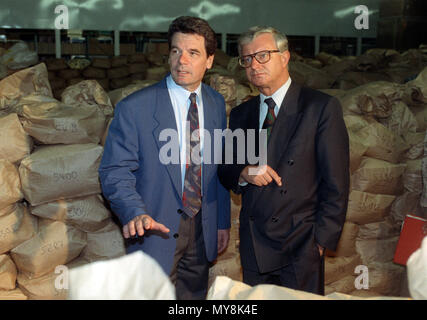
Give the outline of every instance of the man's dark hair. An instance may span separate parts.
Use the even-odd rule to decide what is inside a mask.
[[[196,34],[204,37],[205,41],[205,48],[208,56],[212,56],[215,52],[217,47],[217,42],[215,33],[206,20],[200,18],[187,16],[182,16],[177,18],[173,21],[169,27],[168,34],[168,39],[169,49],[171,48],[172,38],[175,33],[179,32],[189,34]]]

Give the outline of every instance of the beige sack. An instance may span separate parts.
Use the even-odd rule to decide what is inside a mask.
[[[368,148],[365,144],[364,146],[364,141],[356,134],[353,131],[349,130],[348,133],[349,137],[350,157],[350,173],[352,173],[358,169],[362,160],[363,155],[364,155]]]
[[[418,107],[412,107],[410,108],[415,117],[417,124],[418,132],[425,132],[427,129],[427,104],[422,105],[424,106]]]
[[[15,165],[10,162],[6,160],[0,160],[0,210],[16,202],[20,201],[23,197],[23,193],[21,188],[21,184],[18,171]]]
[[[7,252],[35,235],[37,231],[37,219],[29,213],[27,207],[22,204],[18,203],[6,210],[5,208],[0,218],[0,254]]]
[[[395,251],[399,236],[386,239],[356,239],[356,251],[360,256],[364,265],[368,265],[375,262],[391,262],[393,259]]]
[[[109,79],[123,78],[128,76],[130,74],[129,67],[127,66],[124,66],[120,67],[114,68],[107,70],[107,74]]]
[[[338,243],[337,248],[334,252],[327,250],[327,255],[335,257],[348,257],[352,256],[356,254],[355,244],[355,240],[357,236],[359,230],[359,226],[354,223],[346,221],[344,224],[340,239]]]
[[[231,57],[226,54],[225,52],[220,49],[216,49],[214,57],[214,63],[226,68],[231,58]]]
[[[334,282],[346,277],[346,276],[350,276],[354,275],[354,271],[357,265],[361,265],[361,260],[359,255],[355,254],[355,255],[347,257],[331,257],[325,256],[325,284],[327,285]]]
[[[231,102],[235,103],[236,97],[237,99],[236,90],[236,83],[234,79],[232,77],[222,76],[218,74],[214,74],[210,79],[210,86],[221,94],[226,102]]]
[[[293,80],[295,77],[296,82],[314,89],[326,89],[331,87],[335,79],[323,71],[298,61],[291,61],[289,64],[289,72]]]
[[[20,273],[25,273],[31,279],[40,277],[49,273],[54,270],[59,265],[64,265],[71,261],[79,255],[87,243],[85,233],[71,226],[69,226],[59,221],[54,221],[47,219],[39,219],[39,228],[37,234],[33,237],[11,250],[11,256],[15,263]]]
[[[11,259],[8,255],[0,255],[0,290],[11,290],[15,289],[16,285],[17,270],[15,265]]]
[[[362,225],[363,224],[375,222],[383,220],[385,216],[389,214],[391,206],[396,197],[392,195],[376,194],[352,190],[350,193],[349,198],[346,220]]]
[[[234,280],[239,281],[243,281],[243,277],[241,265],[240,260],[240,256],[236,255],[227,259],[217,261],[209,270],[209,276],[208,287],[210,287],[215,280],[217,276],[226,276]]]
[[[111,214],[104,205],[101,196],[97,195],[93,195],[93,196],[60,200],[40,205],[30,209],[32,214],[44,218],[61,221],[70,225],[74,226],[83,231],[88,232],[94,232],[101,229],[107,225],[111,216]]]
[[[400,224],[395,222],[391,217],[385,217],[387,218],[383,221],[365,224],[360,226],[357,238],[361,240],[376,239],[385,239],[394,237],[399,236],[400,232]]]
[[[112,89],[116,89],[125,87],[131,84],[132,82],[132,78],[130,77],[125,77],[123,78],[115,78],[110,80],[109,84]]]
[[[359,168],[352,176],[352,185],[350,189],[372,193],[394,195],[400,194],[403,190],[402,176],[407,164],[394,164],[384,161],[372,158],[364,157]]]
[[[325,295],[327,295],[336,292],[343,293],[347,293],[347,294],[355,290],[355,281],[357,274],[353,274],[355,275],[349,275],[334,282],[325,285]]]
[[[101,260],[106,260],[119,257],[125,255],[126,253],[123,236],[120,227],[110,220],[109,224],[102,229],[92,233],[87,233],[87,247],[83,251],[81,257],[90,262],[93,262]]]
[[[62,199],[72,198],[101,193],[98,174],[98,168],[100,163],[103,150],[102,146],[91,144],[82,144],[84,145],[50,146],[44,146],[39,148],[32,154],[21,162],[19,170],[23,190],[26,200],[34,206],[44,203]]]
[[[111,58],[111,66],[114,67],[119,67],[127,64],[127,56],[115,56]]]
[[[407,214],[418,215],[417,211],[421,211],[420,204],[420,192],[411,192],[405,191],[403,194],[399,195],[393,203],[391,207],[390,213],[391,217],[397,221],[403,221]]]
[[[108,58],[93,58],[91,63],[92,67],[106,69],[110,69],[111,67],[111,60]]]
[[[167,74],[169,71],[169,69],[167,67],[163,66],[158,66],[160,67],[155,67],[147,69],[146,78],[146,80],[152,80],[159,81],[163,79]]]
[[[130,85],[123,88],[118,89],[110,91],[108,94],[114,107],[116,106],[118,102],[126,97],[132,93],[141,89],[149,86],[155,83],[157,81],[149,80],[146,80],[142,81],[138,81],[133,84]]]
[[[91,61],[87,59],[79,58],[73,58],[67,62],[67,65],[72,69],[82,70],[89,66],[91,63]]]
[[[378,293],[384,296],[400,296],[401,288],[402,278],[406,276],[405,267],[397,265],[392,262],[375,262],[368,265],[369,275],[369,289]]]
[[[105,69],[97,68],[95,68],[91,66],[87,67],[87,69],[86,67],[82,73],[85,78],[90,79],[102,79],[107,78],[107,73]]]
[[[407,90],[405,93],[414,104],[421,103],[427,103],[427,67],[425,67],[415,79],[406,83]]]
[[[99,83],[95,80],[87,80],[77,83],[76,85],[68,87],[62,94],[62,102],[68,105],[78,105],[82,104],[89,105],[95,105],[100,107],[103,112],[105,116],[112,116],[113,112],[112,104],[108,95]]]
[[[18,162],[30,154],[33,146],[32,138],[27,134],[24,130],[18,118],[17,114],[13,113],[7,116],[0,119],[0,159],[4,159],[14,163]]]
[[[47,59],[46,62],[47,70],[51,71],[55,71],[65,69],[69,68],[64,58],[57,59],[55,58],[50,58],[52,59]]]
[[[368,117],[360,115],[346,115],[343,117],[347,130],[352,132],[355,133],[362,129],[366,127],[373,121]]]
[[[416,159],[422,157],[424,153],[424,144],[425,132],[418,132],[416,133],[408,132],[404,137],[405,142],[410,146],[410,149],[405,153],[404,158],[407,159]]]
[[[357,135],[364,145],[368,147],[365,153],[366,156],[395,163],[398,163],[403,157],[403,155],[410,147],[404,140],[393,131],[387,128],[379,122],[373,122],[361,129],[357,133]]]
[[[48,78],[47,70],[45,64],[41,63],[33,67],[22,70],[17,72],[12,75],[5,78],[0,81],[0,109],[14,106],[19,98],[34,93],[50,97],[54,97],[52,91]]]
[[[411,111],[406,104],[401,101],[396,101],[392,103],[392,113],[390,117],[386,118],[379,119],[379,122],[389,129],[391,131],[399,136],[405,136],[409,132],[415,133],[417,130],[417,125],[418,127],[417,121],[414,115]]]
[[[110,118],[107,124],[107,126],[104,132],[104,134],[101,140],[101,145],[104,146],[107,138],[108,136],[108,134],[109,128],[113,119],[114,118]]]
[[[148,66],[147,64],[143,63],[133,63],[128,65],[129,71],[130,74],[143,73],[147,70]]]
[[[406,192],[407,191],[421,194],[423,189],[422,172],[422,159],[417,159],[415,160],[409,160],[406,162],[407,166],[403,175],[403,184]]]
[[[29,299],[24,295],[21,289],[17,288],[13,290],[0,290],[0,300],[25,300]]]
[[[67,284],[64,284],[63,277],[65,277],[62,272],[67,272],[58,268],[58,274],[53,271],[45,275],[35,278],[30,278],[27,274],[23,273],[19,273],[17,279],[19,287],[22,291],[29,299],[34,300],[66,300],[68,293]]]
[[[66,69],[58,71],[57,76],[65,80],[67,80],[80,77],[80,71],[76,69]]]
[[[147,61],[146,56],[142,53],[134,53],[136,54],[129,55],[127,58],[128,62],[131,63],[136,63],[145,62]]]
[[[106,120],[102,111],[98,106],[90,105],[85,105],[73,106],[61,103],[52,98],[37,96],[30,96],[20,100],[20,106],[21,110],[18,111],[21,118],[24,129],[28,134],[42,144],[72,144],[99,143],[105,130]]]

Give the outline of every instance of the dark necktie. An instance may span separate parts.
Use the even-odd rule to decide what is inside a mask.
[[[200,164],[193,163],[190,156],[196,146],[200,149],[200,134],[197,135],[197,139],[190,139],[194,130],[199,129],[198,110],[196,99],[196,93],[191,93],[190,98],[191,103],[188,111],[187,120],[187,125],[190,124],[190,137],[186,136],[186,152],[187,156],[185,178],[184,183],[183,198],[182,202],[184,211],[189,217],[193,217],[200,211],[202,199],[201,194],[201,170],[200,157],[198,163]]]
[[[268,98],[263,101],[267,104],[268,108],[268,112],[262,127],[263,129],[267,129],[267,140],[269,139],[274,122],[276,119],[276,117],[274,111],[275,105],[276,105],[273,99],[272,98]]]

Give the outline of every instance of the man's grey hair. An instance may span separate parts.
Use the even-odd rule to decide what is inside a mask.
[[[253,41],[258,35],[265,33],[269,33],[273,35],[277,47],[280,52],[288,51],[288,41],[287,37],[276,29],[272,27],[258,26],[254,26],[247,31],[241,34],[238,40],[238,51],[241,56],[241,50],[242,46],[247,44]]]

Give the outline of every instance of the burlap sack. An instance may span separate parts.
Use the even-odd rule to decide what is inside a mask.
[[[326,255],[334,257],[348,257],[352,256],[356,254],[355,245],[355,240],[359,230],[359,226],[354,223],[346,221],[344,224],[340,239],[337,248],[334,252],[327,250]]]
[[[45,61],[47,69],[47,70],[51,71],[55,71],[65,69],[69,68],[64,58],[60,58],[58,59],[54,58],[50,58]]]
[[[347,91],[345,94],[338,97],[344,109],[344,114],[362,114],[371,115],[380,118],[386,118],[390,116],[392,112],[392,102],[401,99],[402,95],[401,90],[401,85],[384,81],[377,81],[375,82],[369,83]]]
[[[363,72],[350,71],[339,75],[334,86],[335,87],[341,90],[350,90],[356,88],[360,86],[374,82],[383,81],[392,82],[391,78],[386,74],[377,72]]]
[[[91,61],[87,59],[77,58],[73,58],[67,62],[67,65],[72,69],[82,70],[89,66],[91,63]]]
[[[367,116],[359,115],[346,115],[343,117],[347,130],[349,131],[353,131],[353,134],[357,132],[361,129],[367,126],[376,120],[371,117]]]
[[[130,74],[129,67],[127,66],[124,66],[120,67],[114,68],[107,70],[108,78],[111,79],[122,78],[126,77]]]
[[[115,56],[111,58],[111,67],[119,67],[127,64],[128,58],[127,60],[127,56]]]
[[[364,146],[364,141],[356,134],[352,131],[348,130],[349,139],[350,153],[350,173],[352,173],[358,169],[362,160],[363,155],[365,154],[368,148],[365,144]]]
[[[142,53],[138,53],[127,56],[127,59],[129,63],[136,63],[145,62],[147,61],[146,56]]]
[[[394,220],[402,222],[405,218],[407,214],[418,215],[422,215],[417,212],[422,211],[420,207],[420,192],[413,192],[405,191],[404,193],[398,196],[391,206],[390,215]]]
[[[376,122],[372,122],[367,126],[357,131],[357,135],[364,145],[368,147],[365,153],[366,156],[390,162],[395,163],[400,162],[404,154],[410,147],[404,140],[393,131],[390,130],[380,123]]]
[[[21,200],[23,198],[23,194],[20,180],[18,171],[15,165],[8,161],[0,159],[0,210],[4,208],[9,206],[14,203]]]
[[[101,140],[101,143],[100,143],[103,147],[105,144],[106,140],[108,136],[108,134],[109,128],[113,119],[114,118],[110,118],[107,124],[107,126],[104,132],[104,134]]]
[[[325,295],[327,295],[336,292],[343,293],[347,293],[347,294],[355,290],[355,280],[357,276],[357,274],[353,274],[355,275],[351,275],[345,276],[345,277],[333,282],[326,285],[325,286]]]
[[[132,82],[136,81],[140,81],[145,80],[146,76],[146,72],[141,72],[143,73],[135,73],[130,75],[130,77],[132,80]]]
[[[215,280],[217,276],[226,276],[234,280],[239,281],[243,281],[243,277],[241,265],[240,260],[240,255],[236,255],[233,257],[229,257],[228,259],[218,260],[209,270],[208,287],[210,287]]]
[[[369,274],[369,291],[373,291],[383,296],[400,296],[401,288],[402,278],[406,276],[405,267],[398,265],[391,262],[373,262],[368,266]]]
[[[5,117],[0,118],[0,159],[4,159],[9,161],[13,163],[17,163],[30,154],[33,146],[32,138],[27,134],[24,130],[18,118],[17,114],[13,113]]]
[[[82,144],[84,145],[48,146],[39,147],[33,154],[23,160],[19,168],[19,172],[25,197],[33,206],[61,199],[73,198],[78,197],[101,193],[101,190],[97,171],[100,163],[103,150],[102,146],[91,144]]]
[[[68,105],[77,105],[82,104],[95,105],[100,107],[103,112],[105,116],[112,116],[113,112],[112,104],[108,95],[99,83],[95,80],[86,80],[79,83],[73,86],[69,87],[63,92],[62,97],[62,102]]]
[[[20,106],[22,109],[18,111],[24,129],[29,135],[42,144],[72,144],[99,143],[105,129],[106,121],[105,117],[102,111],[98,106],[82,104],[78,106],[73,106],[62,103],[52,98],[39,96],[33,96],[24,98],[20,100]]]
[[[318,69],[297,61],[291,61],[289,64],[289,72],[292,79],[295,78],[295,82],[299,83],[299,84],[307,86],[314,89],[326,89],[331,87],[334,81],[334,78],[330,76],[326,73]]]
[[[41,63],[33,67],[19,71],[5,78],[0,81],[0,109],[14,106],[19,98],[34,93],[46,96],[53,97],[52,90],[48,79],[47,70],[45,64]]]
[[[364,265],[368,265],[375,262],[391,262],[393,259],[395,251],[399,236],[385,239],[362,239],[356,238],[356,251],[360,256]]]
[[[361,240],[376,239],[385,239],[394,237],[399,236],[401,224],[397,223],[389,215],[385,220],[366,224],[360,226],[357,238]]]
[[[406,104],[401,101],[395,101],[392,105],[392,113],[390,117],[386,118],[379,119],[379,122],[396,134],[400,136],[405,136],[408,132],[415,133],[417,130],[417,126],[418,126],[416,118]]]
[[[315,68],[320,69],[323,67],[323,63],[320,61],[316,59],[309,58],[305,58],[303,62],[308,65]]]
[[[109,69],[111,68],[111,60],[108,58],[93,58],[91,63],[92,67],[96,68]]]
[[[11,290],[15,289],[16,285],[17,270],[15,265],[11,259],[8,255],[0,255],[0,290]]]
[[[18,203],[6,209],[3,209],[3,214],[0,218],[0,254],[7,252],[32,237],[37,231],[37,220],[34,216],[30,215],[26,206],[22,204]]]
[[[7,71],[8,71],[6,66],[0,63],[0,80],[6,77],[7,77],[8,73]]]
[[[146,74],[146,80],[152,80],[159,81],[161,80],[168,74],[169,70],[167,67],[163,66],[158,66],[160,67],[154,67],[147,69]]]
[[[67,87],[75,85],[86,79],[83,78],[75,78],[67,80]]]
[[[46,219],[38,219],[39,225],[37,234],[33,237],[14,248],[11,252],[11,256],[15,263],[20,273],[25,273],[31,280],[47,274],[55,269],[59,265],[64,265],[71,261],[79,255],[87,243],[85,233],[71,226],[64,224],[63,222]]]
[[[327,285],[346,277],[347,276],[354,275],[354,271],[357,265],[361,265],[361,260],[359,255],[355,254],[355,255],[348,257],[331,257],[325,256],[325,284]]]
[[[340,58],[334,55],[324,52],[320,52],[314,57],[318,60],[324,65],[332,65],[342,61]]]
[[[353,61],[356,59],[345,59],[347,60],[342,60],[338,62],[326,66],[322,68],[322,71],[326,73],[336,79],[341,75],[352,70],[354,70],[355,66],[355,62]]]
[[[148,69],[148,65],[144,63],[133,63],[128,65],[130,75],[131,74],[139,73],[143,73]]]
[[[392,204],[396,197],[392,195],[376,194],[352,190],[350,193],[349,198],[346,220],[361,225],[374,222],[381,221],[390,213],[390,209]]]
[[[24,295],[21,289],[17,288],[13,290],[0,290],[0,300],[26,300],[28,299],[26,295]]]
[[[57,77],[50,81],[50,83],[51,87],[55,98],[56,98],[55,91],[57,91],[66,87],[67,83],[68,82],[64,79]]]
[[[85,78],[90,79],[102,79],[107,78],[107,73],[105,69],[97,68],[95,68],[91,66],[87,67],[87,69],[86,67],[82,73]]]
[[[87,244],[86,248],[82,251],[81,257],[90,262],[115,258],[119,257],[126,254],[124,243],[124,239],[120,227],[111,220],[107,226],[96,232],[87,233]]]
[[[112,214],[105,207],[101,196],[97,195],[91,195],[93,196],[68,199],[55,201],[30,208],[32,214],[44,218],[61,221],[67,224],[74,226],[79,229],[86,232],[95,232],[101,229],[107,225]]]
[[[80,77],[80,71],[76,69],[66,69],[58,71],[57,75],[61,78],[66,80]]]
[[[126,97],[132,93],[136,91],[149,86],[155,83],[157,81],[150,80],[147,80],[143,81],[138,81],[133,84],[130,85],[120,89],[113,90],[108,93],[110,99],[114,107],[116,106],[118,102]]]
[[[417,122],[417,131],[420,132],[425,132],[427,128],[427,104],[423,104],[425,105],[418,107],[411,106],[410,109],[414,115]]]
[[[411,132],[409,132],[403,137],[405,141],[410,147],[410,149],[404,154],[404,158],[413,160],[422,157],[424,152],[424,144],[425,132],[419,132],[415,133]]]
[[[107,78],[103,79],[96,79],[96,80],[101,87],[107,92],[110,90],[110,80]]]
[[[225,52],[220,49],[216,49],[214,57],[214,64],[222,66],[222,67],[226,68],[231,58],[231,57],[226,54]]]
[[[218,74],[214,74],[210,79],[210,86],[223,95],[225,101],[227,102],[231,102],[235,103],[236,97],[237,99],[236,90],[236,83],[234,79],[230,77],[224,76],[222,76]]]
[[[151,65],[156,66],[160,66],[164,65],[166,57],[161,54],[160,54],[157,52],[151,52],[146,55],[147,62],[148,61]]]
[[[24,273],[19,272],[17,279],[19,287],[26,296],[31,300],[66,300],[68,293],[67,284],[64,284],[62,280],[63,274],[59,268],[57,274],[53,271],[45,275],[36,278],[32,278]]]
[[[119,78],[111,79],[109,84],[112,89],[116,89],[125,87],[131,84],[132,82],[132,78],[130,77],[126,77],[124,78]]]
[[[405,100],[410,104],[427,104],[427,67],[425,67],[419,74],[416,79],[413,80],[406,83]]]
[[[407,164],[394,164],[384,161],[372,158],[364,157],[359,168],[352,176],[352,185],[350,189],[372,193],[381,194],[396,195],[401,193],[403,185],[402,180],[402,176]]]
[[[409,160],[405,162],[407,166],[403,175],[403,183],[405,190],[410,192],[417,193],[421,194],[423,189],[422,170],[422,158],[414,160]]]

